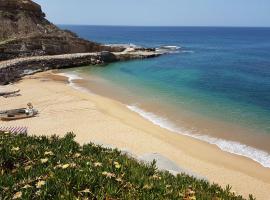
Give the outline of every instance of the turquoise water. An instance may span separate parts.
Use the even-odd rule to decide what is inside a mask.
[[[85,26],[70,26],[65,27],[77,32],[80,36],[100,42],[109,43],[133,44],[151,47],[170,45],[181,47],[178,52],[153,59],[114,63],[104,67],[84,67],[75,71],[79,74],[100,77],[120,90],[122,87],[129,98],[127,102],[131,109],[146,117],[151,113],[154,118],[163,119],[163,123],[170,123],[170,127],[174,126],[186,131],[193,132],[197,134],[214,138],[227,139],[222,141],[229,141],[248,146],[246,151],[256,151],[248,149],[251,145],[257,150],[262,149],[264,154],[257,155],[256,160],[265,166],[270,166],[270,158],[268,152],[270,152],[270,39],[270,28],[236,28],[170,27],[107,27]],[[253,155],[245,153],[219,146],[224,150],[252,158]],[[199,136],[204,140],[216,145],[217,141]],[[259,157],[264,157],[261,161]]]

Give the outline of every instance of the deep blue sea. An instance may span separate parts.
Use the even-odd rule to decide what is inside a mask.
[[[85,67],[72,70],[78,75],[87,75],[100,78],[105,81],[107,85],[114,85],[114,91],[112,96],[125,96],[127,107],[156,124],[168,129],[200,139],[216,145],[223,150],[248,157],[260,163],[266,167],[270,167],[270,40],[270,28],[188,27],[128,27],[106,26],[61,26],[62,28],[71,30],[84,38],[106,44],[133,44],[139,46],[150,47],[173,46],[180,47],[176,52],[153,59],[114,63],[104,67]]]

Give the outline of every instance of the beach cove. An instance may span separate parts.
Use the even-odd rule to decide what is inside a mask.
[[[46,72],[26,77],[21,81],[15,84],[15,87],[21,89],[22,96],[7,99],[3,98],[0,99],[1,109],[11,109],[15,107],[23,107],[30,101],[40,112],[39,116],[32,118],[15,121],[1,122],[1,126],[27,126],[30,135],[51,135],[56,134],[62,136],[68,132],[74,132],[76,135],[76,139],[80,144],[92,142],[111,145],[120,149],[125,149],[138,156],[151,153],[157,153],[166,157],[181,167],[189,170],[201,176],[205,177],[211,182],[218,183],[224,187],[228,184],[232,186],[232,190],[247,197],[251,192],[258,199],[270,199],[270,170],[249,159],[224,152],[217,147],[189,137],[176,134],[157,126],[146,120],[134,112],[127,109],[125,105],[117,101],[91,93],[77,90],[69,86],[67,77],[57,75],[50,72]]]

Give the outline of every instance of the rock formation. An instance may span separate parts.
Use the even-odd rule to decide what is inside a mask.
[[[1,25],[0,34],[0,61],[20,57],[32,56],[51,55],[74,53],[94,52],[103,51],[111,51],[118,52],[124,49],[120,47],[114,47],[104,46],[98,43],[88,41],[80,38],[75,34],[69,31],[62,30],[57,27],[46,19],[41,7],[37,4],[30,0],[0,0],[0,27]]]
[[[0,62],[0,85],[3,85],[20,80],[21,77],[35,73],[53,69],[57,69],[71,67],[91,65],[99,65],[113,62],[118,61],[122,61],[134,59],[142,59],[156,57],[162,54],[151,52],[142,51],[122,52],[116,52],[112,53],[103,51],[104,52],[86,53],[78,53],[57,55],[43,56],[34,56],[22,58],[18,58],[10,60]]]
[[[40,6],[30,0],[0,0],[0,81],[0,85],[7,84],[18,80],[22,77],[31,73],[53,69],[86,65],[90,65],[103,64],[118,61],[122,61],[134,59],[141,59],[155,57],[163,54],[151,48],[141,48],[120,46],[114,45],[108,46],[82,39],[70,31],[60,29],[46,19],[44,14]]]

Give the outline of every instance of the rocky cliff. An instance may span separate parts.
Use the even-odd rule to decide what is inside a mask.
[[[120,47],[112,47],[104,46],[100,44],[82,39],[75,34],[69,31],[62,30],[57,27],[46,19],[41,7],[37,4],[30,0],[0,0],[0,27],[1,25],[0,34],[0,61],[20,57],[32,56],[51,55],[74,53],[94,52],[101,51],[111,51],[118,52],[124,49]]]
[[[166,52],[160,52],[153,48],[144,48],[124,46],[115,45],[107,46],[82,39],[72,32],[60,29],[46,19],[44,14],[40,6],[30,0],[0,0],[0,85],[7,84],[18,80],[22,77],[29,74],[47,70],[86,65],[97,65],[118,61],[122,61],[134,59],[142,59],[155,57],[163,54]]]

